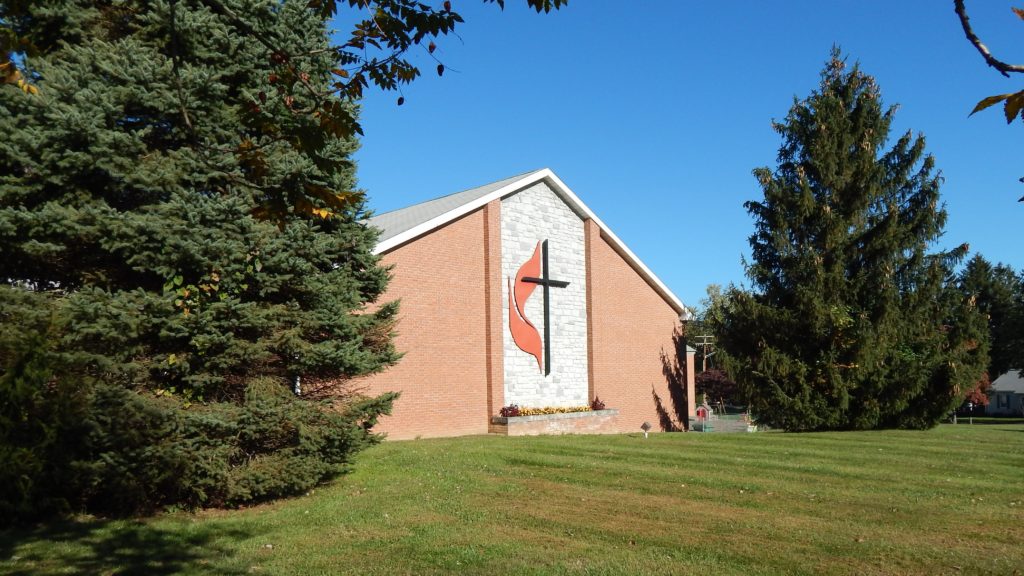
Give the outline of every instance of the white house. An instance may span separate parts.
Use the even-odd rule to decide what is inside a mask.
[[[1002,375],[993,382],[989,393],[990,401],[986,409],[986,415],[1024,415],[1024,380],[1018,370],[1014,369]]]

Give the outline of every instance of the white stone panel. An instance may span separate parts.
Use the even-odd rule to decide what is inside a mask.
[[[581,406],[589,403],[588,389],[585,242],[583,221],[545,183],[541,182],[501,200],[502,287],[505,403],[527,407]],[[521,350],[513,341],[509,328],[509,281],[514,281],[519,268],[532,256],[538,242],[548,240],[550,278],[570,282],[566,288],[550,288],[551,347],[552,353],[550,375],[545,376],[533,356]],[[544,340],[543,307],[543,288],[539,285],[527,301],[525,315],[536,327]]]

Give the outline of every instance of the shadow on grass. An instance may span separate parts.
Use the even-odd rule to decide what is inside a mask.
[[[180,573],[243,574],[248,570],[227,545],[231,541],[249,538],[254,534],[244,529],[215,527],[208,522],[173,524],[170,528],[159,527],[140,521],[110,520],[88,520],[84,521],[65,521],[39,527],[15,527],[0,531],[0,573],[15,576],[65,574],[167,575]]]

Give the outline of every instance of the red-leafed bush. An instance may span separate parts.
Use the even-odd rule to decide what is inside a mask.
[[[743,398],[737,385],[724,371],[717,369],[710,369],[696,375],[695,382],[698,402],[701,394],[705,395],[707,401],[715,403],[722,402],[728,404],[743,404]]]
[[[519,406],[515,404],[511,404],[500,409],[499,414],[502,417],[515,417],[520,416],[520,410]]]
[[[989,400],[988,393],[992,387],[987,372],[975,384],[975,386],[969,391],[964,400],[965,405],[968,401],[978,407],[983,407],[989,405]]]

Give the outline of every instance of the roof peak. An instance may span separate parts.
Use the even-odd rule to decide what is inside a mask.
[[[413,209],[430,203],[445,200],[463,194],[476,191],[485,188],[490,188],[496,186],[505,184],[514,180],[518,180],[545,169],[543,168],[527,171],[522,173],[485,184],[465,189],[426,200],[407,206],[372,215],[366,221],[371,221],[376,218],[383,216],[392,215],[397,212]]]
[[[677,313],[684,315],[687,309],[680,299],[589,209],[550,169],[544,168],[455,193],[369,218],[364,223],[381,231],[374,253],[381,254],[418,238],[483,206],[493,200],[499,199],[541,182],[546,183],[554,193],[584,220],[591,219],[601,231],[601,235],[650,286],[654,288]]]

